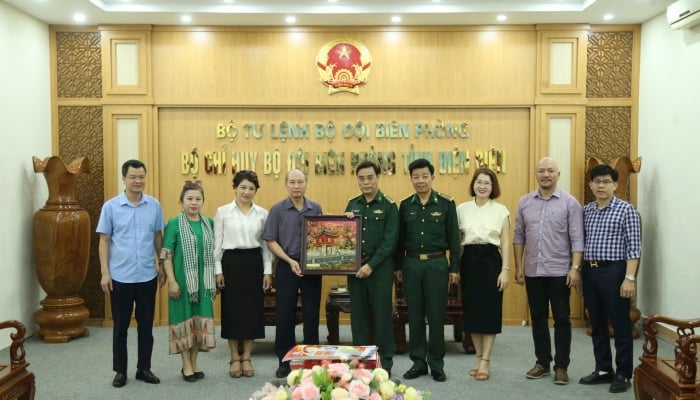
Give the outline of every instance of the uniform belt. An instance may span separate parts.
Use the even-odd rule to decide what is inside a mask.
[[[447,254],[444,250],[439,252],[429,253],[418,253],[406,252],[406,256],[414,258],[418,258],[420,260],[426,260],[438,258],[443,257]]]
[[[624,260],[597,260],[599,261],[591,260],[585,260],[584,263],[585,263],[591,268],[596,268],[609,266],[609,265],[622,262],[626,261]]]

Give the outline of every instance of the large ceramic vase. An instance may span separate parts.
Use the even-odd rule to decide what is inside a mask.
[[[33,223],[33,248],[36,272],[40,285],[47,295],[41,302],[42,309],[35,313],[34,318],[40,328],[38,334],[46,342],[59,343],[68,342],[71,338],[88,335],[88,330],[83,326],[90,314],[82,298],[77,294],[85,279],[88,266],[91,229],[89,213],[76,202],[76,184],[79,174],[90,170],[88,159],[84,157],[77,158],[67,165],[56,155],[42,160],[33,156],[33,164],[35,172],[44,174],[48,185],[49,196],[44,207],[35,213]]]

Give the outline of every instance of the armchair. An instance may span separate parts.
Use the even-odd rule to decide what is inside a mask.
[[[636,399],[646,400],[657,399],[668,399],[687,400],[700,398],[700,380],[697,371],[699,366],[697,348],[700,341],[700,335],[695,334],[695,328],[700,327],[700,318],[683,320],[655,314],[644,322],[644,337],[643,354],[639,357],[640,363],[634,370],[634,387]],[[658,357],[658,343],[657,339],[658,331],[655,324],[660,322],[674,326],[678,335],[673,357]]]
[[[17,332],[9,334],[12,340],[10,347],[10,363],[0,363],[0,399],[10,399],[33,400],[35,395],[35,378],[33,373],[27,370],[28,364],[25,359],[24,338],[26,331],[24,326],[21,322],[13,320],[0,322],[0,329],[10,328],[14,328]]]

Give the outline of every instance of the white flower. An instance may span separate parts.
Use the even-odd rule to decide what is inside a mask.
[[[389,399],[396,394],[396,386],[395,382],[388,380],[380,384],[378,389],[382,399]]]
[[[331,392],[331,399],[334,400],[343,400],[350,399],[350,394],[346,389],[342,388],[334,388]]]
[[[291,386],[297,384],[301,379],[303,370],[299,369],[293,369],[287,376],[287,384]]]
[[[384,382],[390,379],[387,371],[381,368],[377,368],[373,370],[373,372],[374,378],[379,380],[379,382]]]

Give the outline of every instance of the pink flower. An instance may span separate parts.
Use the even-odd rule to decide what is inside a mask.
[[[320,392],[319,388],[314,385],[313,382],[304,382],[296,388],[292,394],[292,400],[320,400]]]
[[[343,363],[330,363],[327,368],[329,377],[334,378],[340,377],[344,374],[349,371],[349,368],[347,364]]]
[[[379,393],[375,392],[374,393],[370,393],[372,394],[366,399],[369,400],[382,400],[382,398]]]
[[[352,380],[348,386],[348,390],[352,397],[358,399],[362,399],[368,397],[370,393],[370,387],[365,383],[360,380]]]
[[[347,372],[343,373],[338,382],[338,386],[339,385],[343,387],[347,386],[348,383],[353,379],[352,374],[350,371],[345,371]]]
[[[364,384],[368,385],[371,381],[373,379],[373,375],[371,370],[363,369],[355,369],[351,371],[352,373],[353,379],[357,379],[361,380]]]

